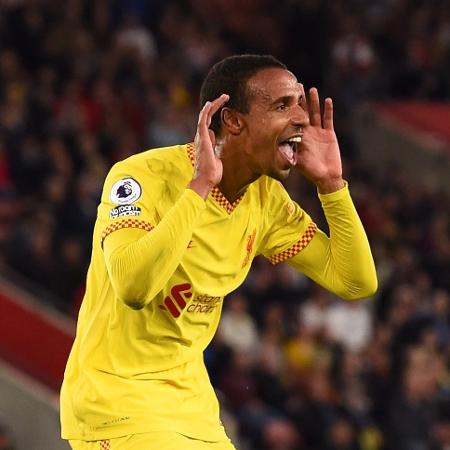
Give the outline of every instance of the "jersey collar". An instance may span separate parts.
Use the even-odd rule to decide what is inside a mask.
[[[217,186],[216,186],[211,190],[210,194],[216,203],[221,207],[230,215],[236,208],[244,196],[246,192],[245,190],[240,196],[231,204],[226,197],[225,197]],[[195,143],[187,143],[187,151],[188,155],[193,167],[195,163]]]

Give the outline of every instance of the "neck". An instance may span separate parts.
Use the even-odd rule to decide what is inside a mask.
[[[245,191],[249,184],[259,178],[259,175],[252,172],[246,159],[245,154],[239,146],[233,145],[226,145],[224,143],[217,145],[217,149],[223,164],[223,175],[218,187],[223,195],[225,196],[230,203],[232,203],[240,197]]]

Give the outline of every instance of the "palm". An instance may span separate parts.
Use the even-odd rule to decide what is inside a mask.
[[[195,173],[194,177],[202,173],[207,173],[210,181],[212,185],[217,185],[221,180],[223,172],[223,167],[222,162],[215,152],[215,136],[213,130],[208,130],[208,133],[201,137],[198,132],[195,139],[196,152],[195,169]]]
[[[303,105],[305,110],[309,110],[310,124],[304,129],[302,141],[299,147],[299,153],[297,166],[301,173],[307,178],[316,183],[322,180],[340,178],[342,175],[342,167],[339,147],[333,124],[333,105],[331,99],[326,98],[323,117],[321,115],[318,91],[314,88],[310,90],[310,103],[308,107],[305,99]]]
[[[217,185],[221,180],[223,172],[223,167],[222,162],[215,152],[215,136],[213,131],[209,127],[211,123],[212,116],[228,101],[229,96],[224,94],[211,102],[206,102],[199,115],[196,137],[195,136],[196,151],[194,179],[202,177],[212,186]]]
[[[328,178],[336,178],[342,175],[342,168],[338,142],[334,131],[312,126],[305,128],[301,144],[299,148],[299,160],[297,166],[302,174],[313,181]]]

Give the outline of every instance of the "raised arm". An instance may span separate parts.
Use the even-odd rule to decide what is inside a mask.
[[[355,300],[368,297],[374,294],[377,289],[377,277],[374,263],[365,231],[354,206],[348,190],[348,186],[346,185],[341,190],[328,194],[319,194],[322,205],[330,230],[330,237],[318,229],[308,244],[294,257],[287,259],[287,263],[303,273],[328,290],[347,300]]]
[[[160,221],[152,217],[151,206],[147,206],[148,221],[133,220],[126,221],[130,226],[122,226],[121,222],[110,224],[103,240],[104,257],[110,280],[117,297],[134,309],[142,308],[151,301],[167,282],[179,264],[191,237],[199,216],[205,207],[205,200],[211,188],[220,181],[222,174],[221,161],[214,153],[214,135],[208,128],[214,113],[228,100],[228,96],[224,95],[214,101],[206,103],[200,113],[196,137],[196,158],[194,176],[187,188]]]
[[[346,299],[356,299],[370,296],[377,290],[377,280],[375,267],[367,237],[349,193],[348,187],[342,178],[342,167],[339,147],[333,124],[333,103],[330,97],[325,99],[323,117],[321,111],[318,90],[312,87],[309,92],[309,105],[307,105],[305,96],[303,96],[303,106],[309,113],[310,125],[305,128],[301,145],[299,149],[298,168],[300,172],[317,186],[320,199],[330,231],[330,238],[319,229],[308,245],[297,255],[288,262],[329,290]]]
[[[273,263],[285,261],[327,289],[345,299],[357,299],[371,296],[377,290],[377,280],[375,267],[367,237],[351,198],[347,183],[342,180],[342,167],[339,147],[333,124],[333,104],[330,98],[325,99],[323,118],[321,113],[318,89],[312,88],[309,92],[309,105],[303,93],[300,106],[309,114],[309,124],[303,128],[302,140],[298,148],[297,168],[303,176],[316,185],[318,193],[330,231],[329,237],[315,226],[309,217],[298,206],[279,209],[280,213],[288,216],[274,218],[273,237],[267,241],[269,249],[265,251]],[[286,198],[280,201],[286,205],[291,201]],[[287,210],[294,211],[288,214]]]

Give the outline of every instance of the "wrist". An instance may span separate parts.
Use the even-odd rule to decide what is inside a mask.
[[[203,179],[199,178],[193,178],[190,183],[188,187],[192,190],[194,191],[205,200],[206,200],[210,192],[214,186],[213,185],[213,184]]]
[[[317,182],[316,185],[317,189],[320,194],[329,194],[337,191],[341,189],[345,186],[345,183],[342,177],[337,177],[339,178],[334,178],[322,180]]]

